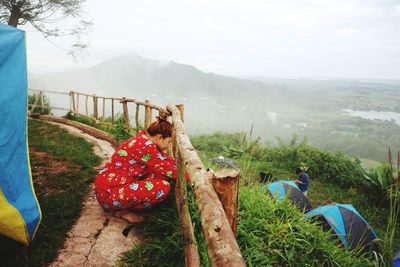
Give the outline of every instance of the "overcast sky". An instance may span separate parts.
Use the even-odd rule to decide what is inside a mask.
[[[38,34],[26,27],[29,36],[27,41],[29,66],[31,72],[60,71],[87,67],[123,54],[134,53],[153,59],[168,60],[193,65],[204,71],[239,76],[292,77],[382,79],[400,79],[400,0],[260,0],[148,0],[144,1],[128,0],[87,0],[85,10],[88,18],[93,19],[94,25],[87,39],[90,43],[87,56],[77,63],[62,50],[55,48]],[[56,44],[67,47],[66,40],[54,39]]]

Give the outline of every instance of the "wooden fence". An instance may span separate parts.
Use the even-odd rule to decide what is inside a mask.
[[[143,102],[138,100],[124,97],[120,98],[100,96],[73,91],[67,92],[60,92],[45,90],[28,89],[37,95],[35,103],[28,105],[30,113],[37,108],[42,111],[48,107],[44,105],[45,101],[45,94],[69,95],[69,108],[52,106],[51,109],[55,110],[70,111],[77,115],[84,116],[95,120],[96,124],[114,126],[116,122],[116,115],[117,105],[121,105],[121,109],[123,112],[123,118],[126,128],[130,133],[131,129],[131,125],[128,109],[128,103],[132,103],[136,105],[135,112],[135,127],[138,131],[141,127],[139,117],[140,109],[144,107],[144,123],[143,128],[147,128],[152,120],[152,109],[167,113],[168,113],[166,109],[153,104],[148,99]],[[106,107],[108,107],[111,112],[106,118],[107,111]],[[82,100],[84,100],[83,106],[82,104]]]
[[[135,113],[135,126],[138,132],[140,126],[139,115],[140,107],[144,107],[144,128],[148,127],[152,121],[153,111],[166,113],[170,116],[174,127],[173,145],[168,151],[177,160],[178,176],[175,189],[177,210],[179,215],[179,221],[183,235],[184,242],[185,262],[186,266],[200,266],[200,262],[197,245],[194,235],[192,222],[190,216],[186,188],[185,174],[188,173],[198,209],[200,213],[201,224],[207,247],[208,256],[212,266],[246,266],[235,238],[236,233],[238,198],[238,190],[239,172],[232,170],[226,170],[213,174],[208,173],[192,145],[184,125],[184,105],[170,105],[165,108],[154,104],[147,100],[143,102],[135,99],[125,98],[103,97],[73,91],[61,94],[70,96],[70,111],[82,116],[93,118],[96,122],[101,123],[100,118],[105,119],[106,102],[111,103],[111,122],[106,124],[115,125],[115,103],[122,105],[124,123],[127,130],[131,129],[129,116],[128,103],[136,104]],[[84,112],[80,112],[80,96],[85,99]],[[93,108],[93,115],[88,114],[89,100],[92,100]],[[102,103],[102,116],[99,117],[98,107],[99,99]],[[48,91],[38,91],[41,97],[44,93],[59,93]],[[56,120],[44,116],[44,119]]]

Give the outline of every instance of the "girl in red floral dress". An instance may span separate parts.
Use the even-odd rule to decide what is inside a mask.
[[[172,138],[173,127],[171,123],[162,118],[158,118],[157,121],[152,123],[146,131],[142,131],[137,135],[121,144],[113,155],[110,162],[106,164],[103,170],[97,175],[95,183],[95,189],[97,201],[105,211],[113,211],[114,214],[130,222],[134,222],[143,221],[142,217],[132,211],[151,207],[152,205],[163,201],[168,195],[170,191],[170,185],[166,178],[177,178],[177,172],[175,160],[170,156],[162,152],[168,148]]]

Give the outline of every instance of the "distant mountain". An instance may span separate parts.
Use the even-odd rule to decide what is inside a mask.
[[[106,96],[124,96],[143,100],[148,99],[155,103],[162,105],[183,103],[191,112],[186,114],[191,118],[189,125],[195,130],[205,131],[218,129],[229,130],[237,129],[236,125],[231,123],[232,118],[240,118],[239,125],[243,125],[242,120],[251,114],[241,116],[242,111],[254,105],[274,105],[274,101],[286,90],[284,86],[272,86],[263,82],[237,78],[202,72],[193,66],[181,64],[170,61],[166,62],[149,59],[136,55],[126,55],[109,60],[85,70],[35,75],[31,73],[29,82],[31,88],[60,91],[68,91],[72,90]],[[248,122],[245,127],[249,128],[252,122]],[[213,117],[212,121],[203,119]]]

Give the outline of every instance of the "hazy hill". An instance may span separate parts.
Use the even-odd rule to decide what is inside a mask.
[[[254,105],[272,106],[284,90],[284,86],[273,86],[262,82],[225,76],[203,72],[192,66],[180,64],[173,62],[165,62],[143,58],[137,55],[128,55],[112,59],[87,69],[80,71],[34,75],[30,74],[30,87],[59,91],[66,91],[73,90],[110,96],[124,96],[142,99],[149,99],[156,103],[164,105],[171,103],[183,103],[190,112],[187,112],[188,122],[192,131],[199,131],[203,132],[215,129],[230,130],[236,130],[249,129],[253,119],[244,125],[243,117],[256,115],[247,113],[242,117],[241,113]],[[232,123],[232,118],[238,119],[237,124]]]
[[[143,58],[137,55],[125,55],[104,62],[100,64],[81,71],[57,73],[46,74],[42,75],[32,75],[31,87],[45,87],[48,89],[64,91],[72,89],[101,93],[109,95],[121,95],[144,98],[155,97],[171,99],[179,98],[198,97],[228,97],[233,94],[236,96],[246,95],[250,94],[255,95],[265,94],[271,87],[262,82],[235,78],[203,72],[192,66],[171,62],[166,62]],[[40,81],[40,85],[36,83]]]

